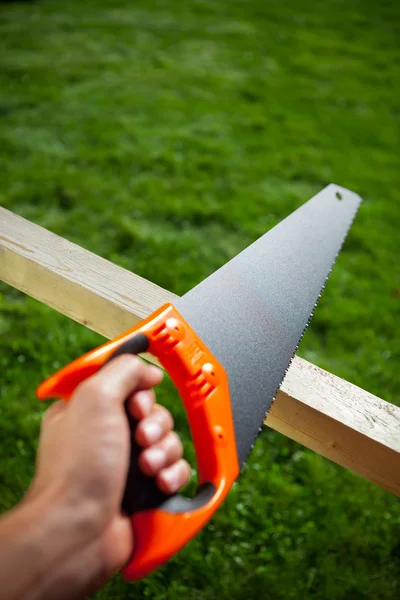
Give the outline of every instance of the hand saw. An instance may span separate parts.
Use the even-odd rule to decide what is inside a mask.
[[[122,571],[126,580],[136,580],[147,575],[174,555],[205,525],[223,501],[241,471],[293,357],[359,206],[361,199],[354,193],[334,185],[329,185],[237,256],[171,305],[166,304],[129,331],[74,361],[42,383],[36,392],[39,398],[60,397],[68,401],[78,384],[119,354],[151,352],[168,371],[184,403],[196,452],[199,485],[196,495],[190,499],[179,495],[167,496],[159,491],[153,479],[142,475],[137,464],[139,450],[134,439],[135,424],[131,418],[131,460],[122,508],[131,519],[135,542],[134,554]]]

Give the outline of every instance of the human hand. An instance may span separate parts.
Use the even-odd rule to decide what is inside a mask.
[[[143,450],[138,461],[142,471],[155,477],[159,488],[166,493],[175,493],[189,480],[190,467],[182,457],[182,444],[173,430],[173,418],[166,409],[156,404],[153,388],[162,380],[162,371],[131,355],[123,355],[113,360],[96,374],[79,385],[68,404],[62,401],[53,404],[44,415],[40,439],[36,474],[26,501],[46,498],[47,511],[59,511],[71,523],[68,529],[69,545],[75,545],[76,549],[63,567],[70,585],[66,598],[79,598],[99,587],[128,560],[134,546],[129,518],[121,514],[120,509],[128,470],[130,434],[124,404],[128,397],[128,409],[139,422],[136,431],[136,440]]]

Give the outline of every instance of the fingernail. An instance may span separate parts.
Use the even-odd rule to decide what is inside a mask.
[[[152,448],[147,450],[145,454],[147,462],[153,472],[159,471],[163,466],[165,462],[165,455],[164,451],[158,448]]]
[[[144,390],[135,393],[135,400],[137,404],[142,413],[142,415],[147,416],[150,411],[152,405],[152,401],[150,397],[148,392]]]
[[[144,432],[145,437],[148,443],[151,444],[157,441],[161,438],[163,434],[163,430],[161,426],[161,425],[156,422],[152,421],[154,422],[149,422],[143,426]]]
[[[177,474],[174,469],[170,469],[165,471],[162,475],[163,480],[165,485],[171,490],[174,490],[178,487],[178,483]]]

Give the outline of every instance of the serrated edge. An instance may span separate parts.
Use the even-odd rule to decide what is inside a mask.
[[[328,280],[340,254],[349,232],[352,226],[362,201],[360,197],[352,217],[349,221],[349,225],[343,237],[342,242],[332,262],[331,266],[325,279],[303,330],[292,355],[281,380],[271,401],[266,410],[264,420],[269,413],[276,399],[278,392],[281,387],[284,380],[296,354],[298,348],[313,316],[316,308],[326,286]],[[249,449],[245,459],[240,466],[240,471],[242,471],[246,464],[250,453],[254,447],[256,441],[260,435],[263,429],[263,421]],[[333,190],[335,194],[340,188],[335,186],[337,190]]]

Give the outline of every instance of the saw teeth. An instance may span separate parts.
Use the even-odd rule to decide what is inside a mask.
[[[330,275],[340,253],[356,215],[359,207],[359,205],[357,205],[352,218],[349,222],[349,225],[345,233],[341,244],[332,262],[331,266],[315,302],[311,313],[304,328],[293,353],[279,385],[272,400],[266,410],[265,417],[268,415],[276,399],[277,394],[293,361],[295,355],[302,339],[312,318],[319,301],[325,288]],[[256,441],[263,429],[261,425],[248,452],[246,457],[241,466],[241,471],[246,463],[249,455],[254,446]]]

